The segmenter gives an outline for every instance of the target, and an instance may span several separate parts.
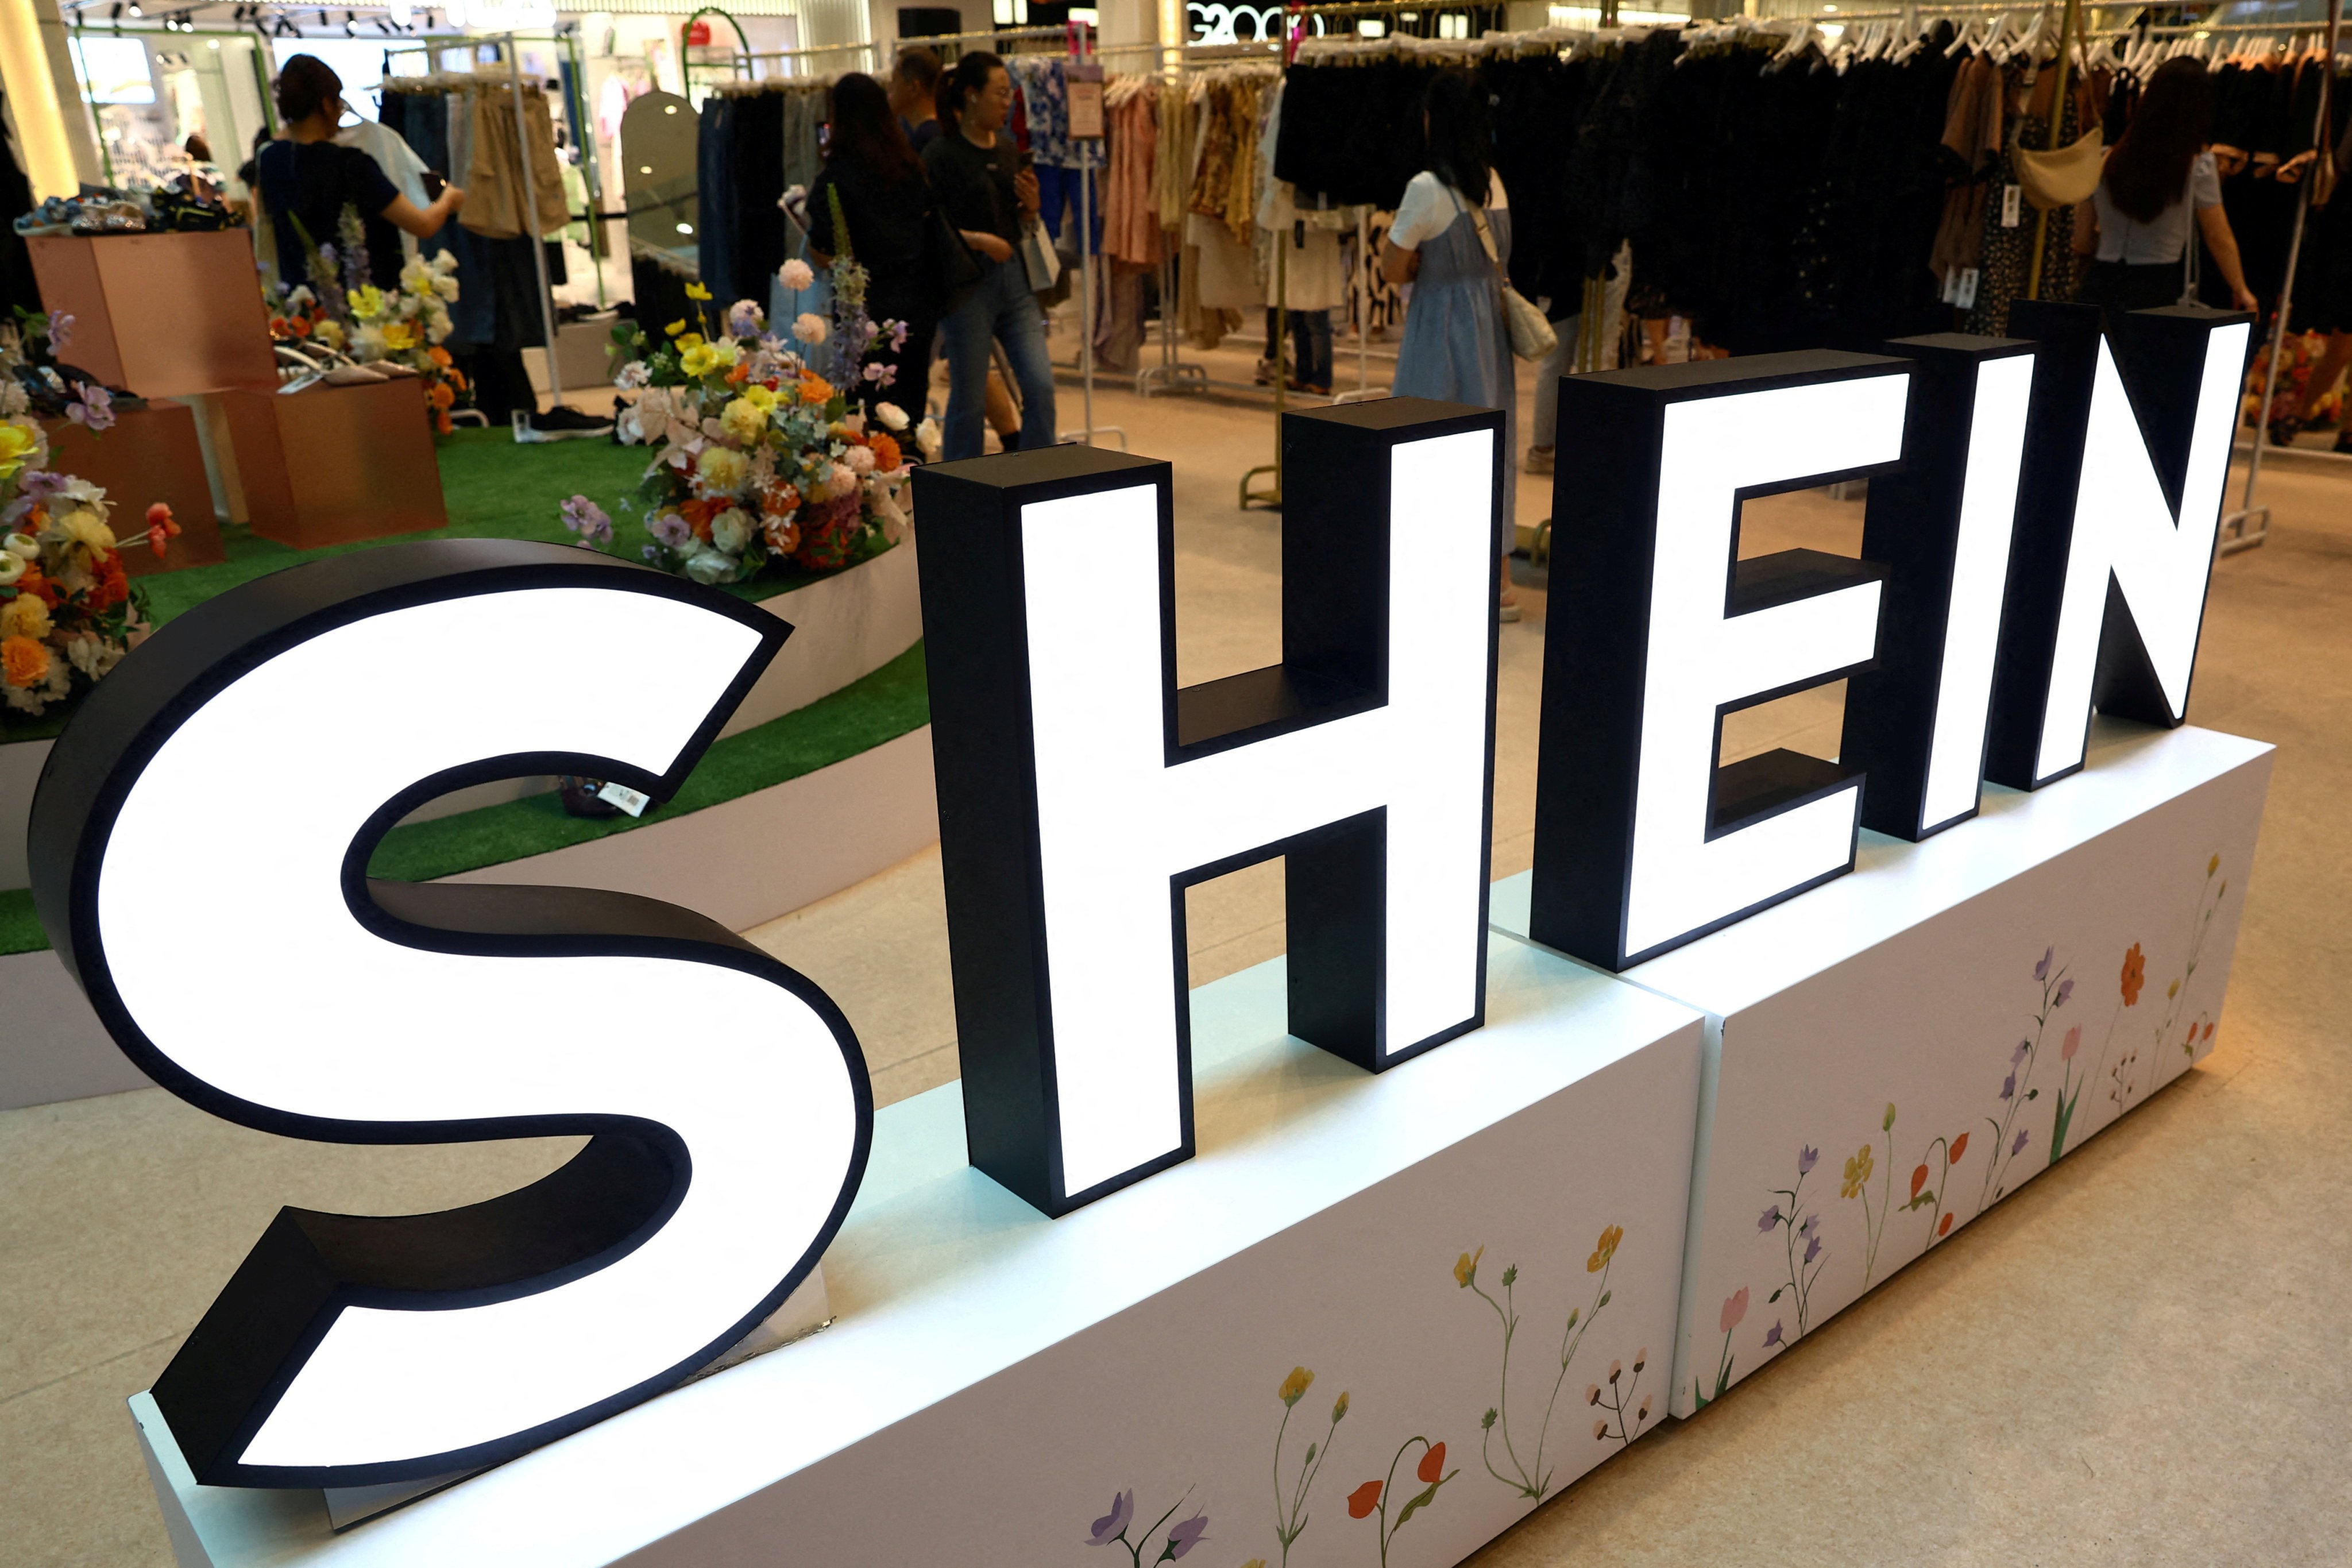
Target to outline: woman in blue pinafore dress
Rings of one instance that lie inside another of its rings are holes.
[[[1486,91],[1466,72],[1448,71],[1433,79],[1423,102],[1429,168],[1412,177],[1382,247],[1382,268],[1391,283],[1412,285],[1392,385],[1394,395],[1424,397],[1503,410],[1507,420],[1497,462],[1504,476],[1504,517],[1507,529],[1515,516],[1516,378],[1496,264],[1509,261],[1511,225],[1502,182],[1494,171]],[[1505,562],[1501,603],[1503,620],[1519,619]],[[1492,239],[1496,257],[1490,260],[1486,237]],[[1507,556],[1508,536],[1496,545]]]

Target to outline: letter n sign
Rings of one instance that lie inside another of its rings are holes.
[[[1411,398],[1286,416],[1281,664],[1180,689],[1175,679],[1173,538],[1169,465],[1072,445],[922,469],[915,481],[942,853],[971,1161],[1045,1213],[1061,1215],[1192,1154],[1184,887],[1276,854],[1286,858],[1289,1030],[1297,1037],[1376,1072],[1483,1022],[1502,416]]]

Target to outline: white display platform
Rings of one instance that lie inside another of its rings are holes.
[[[1391,1563],[1454,1563],[1534,1504],[1481,1462],[1481,1416],[1501,1402],[1503,1323],[1464,1279],[1505,1301],[1504,1271],[1516,1262],[1508,1431],[1529,1469],[1548,1397],[1559,1385],[1543,1449],[1547,1496],[1622,1447],[1610,1405],[1622,1403],[1635,1435],[1658,1425],[1679,1279],[1702,1020],[1694,1011],[1511,941],[1494,942],[1487,1026],[1375,1078],[1283,1036],[1284,965],[1268,963],[1192,993],[1198,1157],[1059,1220],[1047,1220],[966,1165],[957,1084],[881,1110],[868,1177],[824,1265],[837,1323],[824,1333],[685,1388],[337,1537],[316,1494],[197,1489],[167,1440],[150,1458],[184,1565],[593,1565],[957,1563],[1013,1568],[1128,1562],[1125,1546],[1086,1544],[1128,1491],[1145,1563],[1197,1512],[1202,1563],[1279,1562],[1275,1475],[1293,1492],[1309,1444],[1328,1451],[1304,1496],[1293,1561],[1380,1561],[1381,1514],[1352,1518],[1349,1496],[1382,1479],[1391,1524],[1423,1489],[1415,1437],[1445,1444],[1444,1481],[1392,1540]],[[1558,1360],[1570,1310],[1589,1331],[1564,1373]],[[1505,1477],[1515,1473],[1498,1419],[1490,1457]],[[1292,1409],[1281,1395],[1297,1367],[1314,1374]]]
[[[832,765],[683,816],[443,879],[458,882],[596,888],[633,893],[695,910],[736,931],[748,930],[860,882],[937,841],[939,828],[929,725]],[[10,1029],[0,1047],[0,1110],[147,1087],[150,1081],[117,1049],[53,951],[0,955],[0,995],[9,998]],[[812,829],[811,824],[853,824],[856,830]]]
[[[2064,1152],[2103,1129],[2210,1048],[2210,1026],[2221,1013],[2273,754],[2266,744],[2190,727],[2170,731],[2101,722],[2083,773],[2030,795],[1988,785],[1981,817],[1916,846],[1864,832],[1854,873],[1626,973],[1623,978],[1708,1015],[1685,1281],[1673,1387],[1675,1415],[1689,1415],[2051,1163],[2060,1103],[2070,1109]],[[1525,929],[1528,878],[1498,883],[1492,909],[1499,930]],[[2126,1005],[2124,966],[2136,947],[2140,978]]]
[[[922,636],[915,546],[911,538],[883,554],[839,574],[762,600],[760,606],[793,623],[795,632],[720,731],[724,737],[763,724],[841,689],[907,652]],[[43,740],[0,744],[0,889],[25,888],[30,882],[25,850],[33,795],[53,742]],[[541,776],[492,782],[451,793],[419,808],[404,820],[420,821],[516,800],[553,788],[552,778]]]

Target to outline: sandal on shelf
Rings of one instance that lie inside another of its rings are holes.
[[[2273,419],[2268,426],[2268,439],[2272,446],[2281,447],[2292,447],[2303,428],[2303,421],[2294,415]]]

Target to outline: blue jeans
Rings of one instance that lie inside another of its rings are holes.
[[[1045,342],[1043,316],[1018,255],[1003,262],[982,261],[983,277],[962,304],[941,323],[950,372],[950,394],[943,437],[943,458],[950,462],[978,457],[984,451],[986,383],[991,365],[991,341],[1003,343],[1024,405],[1020,441],[1024,450],[1051,447],[1056,440],[1055,384]]]

